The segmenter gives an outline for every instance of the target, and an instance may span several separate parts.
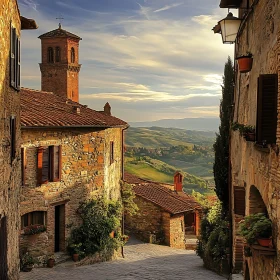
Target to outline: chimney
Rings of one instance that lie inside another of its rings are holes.
[[[107,115],[111,116],[111,107],[109,103],[107,102],[104,107],[104,113]]]
[[[81,111],[80,106],[73,106],[73,110],[76,114],[80,114]]]
[[[183,175],[179,172],[177,171],[174,176],[174,190],[177,192],[182,192],[183,190],[182,191],[183,181]]]

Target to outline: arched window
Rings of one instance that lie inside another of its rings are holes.
[[[61,58],[61,51],[60,47],[56,47],[55,60],[56,62],[60,62]]]
[[[21,217],[21,228],[27,227],[31,225],[45,225],[46,223],[46,212],[44,211],[33,211],[35,212],[30,212],[22,216]]]
[[[71,49],[71,63],[74,63],[75,61],[75,51],[73,47]]]
[[[49,63],[53,63],[54,61],[54,52],[52,47],[49,47],[48,50],[48,61]]]

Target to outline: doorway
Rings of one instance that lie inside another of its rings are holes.
[[[63,205],[59,205],[55,206],[55,238],[54,251],[57,252],[61,251],[65,251],[65,204],[61,204]]]
[[[0,221],[0,279],[8,279],[7,272],[8,268],[7,270],[7,221],[6,217],[3,217]]]

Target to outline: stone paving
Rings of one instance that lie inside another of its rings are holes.
[[[194,251],[190,251],[170,248],[171,247],[143,243],[132,239],[126,245],[124,249],[125,254],[125,258],[109,262],[80,267],[75,267],[68,263],[51,268],[42,268],[34,269],[29,273],[20,272],[20,280],[72,280],[70,279],[81,280],[131,280],[137,279],[146,280],[217,280],[225,278],[205,269],[201,259],[197,257]]]

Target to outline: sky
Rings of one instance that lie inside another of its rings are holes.
[[[41,43],[37,36],[59,27],[57,17],[63,17],[62,28],[81,37],[80,46],[80,61],[82,65],[80,73],[80,103],[87,104],[91,109],[102,110],[105,103],[109,102],[112,108],[112,114],[128,122],[151,121],[162,119],[174,119],[204,117],[218,117],[221,94],[221,88],[224,65],[228,56],[233,56],[233,45],[222,45],[221,35],[213,33],[212,28],[220,20],[226,16],[228,10],[219,8],[220,0],[18,0],[20,11],[23,16],[35,19],[40,28],[34,31],[22,31],[21,39],[22,53],[21,57],[22,73],[22,86],[41,90],[41,75],[38,64],[41,60]]]

